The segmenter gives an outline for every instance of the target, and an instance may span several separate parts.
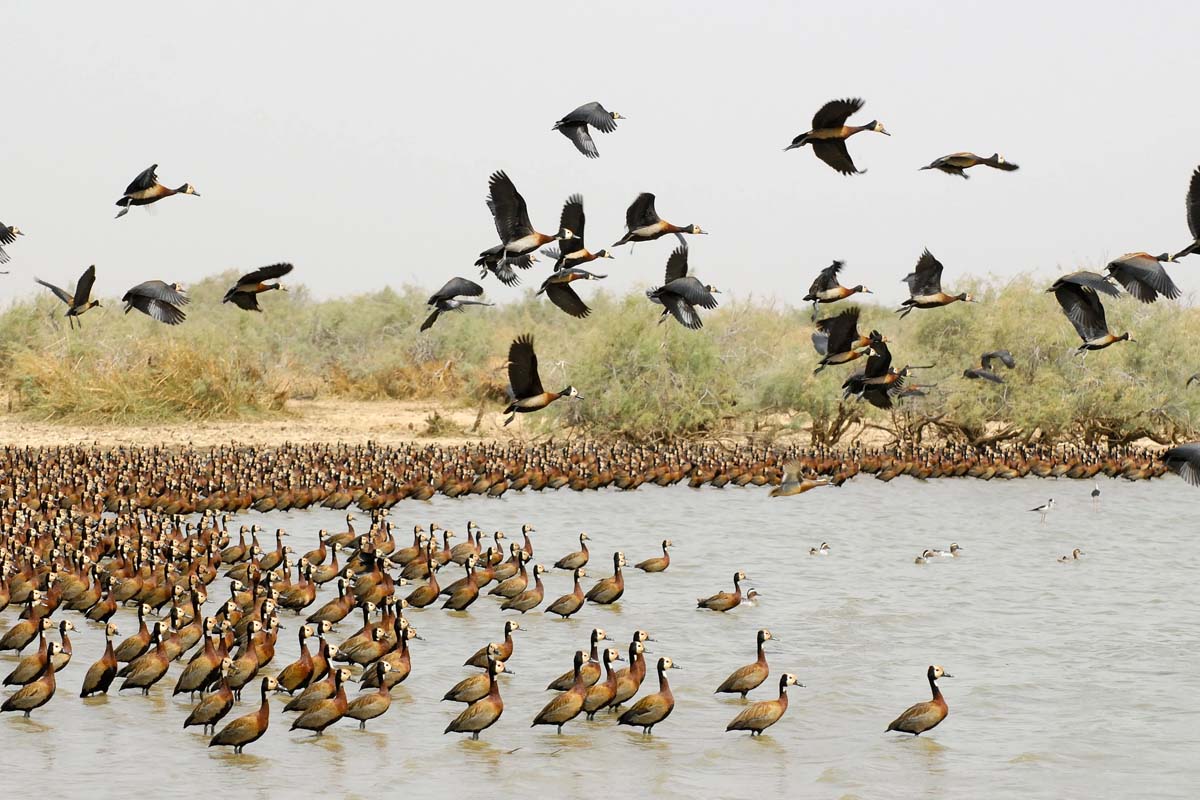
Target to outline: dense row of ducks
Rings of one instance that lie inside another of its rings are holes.
[[[395,542],[386,510],[375,511],[365,531],[356,531],[350,514],[345,532],[321,531],[315,548],[297,557],[278,529],[273,550],[259,544],[256,525],[231,533],[227,516],[209,512],[194,522],[148,509],[111,515],[50,505],[36,510],[6,502],[0,546],[0,610],[21,607],[19,617],[0,637],[0,652],[35,650],[18,661],[2,683],[19,688],[2,702],[0,711],[31,714],[55,698],[58,675],[73,664],[71,632],[84,623],[102,627],[106,647],[81,680],[80,698],[126,690],[148,694],[167,681],[172,664],[181,663],[171,692],[197,700],[182,725],[211,733],[210,746],[230,746],[237,752],[263,735],[271,723],[271,698],[278,693],[289,695],[283,712],[296,714],[289,728],[320,734],[343,719],[363,726],[390,710],[393,688],[407,679],[413,668],[411,641],[423,639],[404,612],[439,603],[451,613],[467,613],[485,592],[502,600],[498,609],[522,614],[503,621],[503,639],[482,645],[463,664],[480,671],[450,686],[443,700],[466,704],[444,730],[478,737],[504,713],[500,676],[509,674],[525,613],[539,609],[566,619],[589,603],[602,607],[617,602],[625,592],[623,551],[613,553],[613,573],[583,591],[580,582],[591,559],[587,534],[579,534],[579,548],[554,561],[554,568],[571,573],[575,590],[545,605],[544,565],[526,569],[535,552],[529,524],[503,557],[503,531],[486,538],[479,526],[468,522],[466,541],[450,546],[455,534],[436,525],[416,525],[410,546]],[[655,641],[645,629],[634,630],[626,652],[601,644],[611,639],[603,627],[593,627],[588,648],[575,651],[571,668],[546,686],[557,693],[531,721],[558,731],[581,715],[593,720],[602,712],[616,714],[616,722],[648,734],[671,715],[676,703],[667,674],[680,666],[667,656],[656,659],[657,690],[636,698],[647,675],[646,643]],[[799,685],[794,673],[779,676],[777,697],[746,705],[726,727],[759,735],[787,712],[789,687]],[[715,691],[745,698],[771,676],[764,647],[774,634],[765,628],[757,632],[757,660],[732,672]],[[935,684],[933,702],[910,708],[888,728],[918,734],[939,723],[946,711]],[[733,573],[733,588],[696,601],[699,609],[723,613],[754,601],[755,592],[743,592],[746,573]],[[280,669],[273,664],[284,611],[306,616],[297,628],[298,658]],[[644,574],[663,574],[671,567],[671,540],[660,541],[660,553],[635,564]],[[137,631],[121,640],[116,617],[129,605],[136,613]],[[225,720],[249,688],[260,700],[252,712]],[[464,577],[443,587],[437,580],[440,569],[460,566]],[[336,644],[329,637],[338,626],[349,626],[361,614],[362,625]],[[324,584],[336,584],[337,594],[317,605]],[[365,691],[352,699],[346,689],[356,679]]]
[[[641,486],[685,484],[691,487],[771,486],[774,497],[798,494],[823,485],[841,485],[861,473],[886,482],[901,476],[923,479],[959,477],[1003,481],[1027,476],[1092,480],[1100,476],[1138,480],[1156,478],[1173,469],[1192,483],[1200,477],[1200,445],[1182,445],[1161,453],[1128,446],[995,446],[991,447],[939,446],[890,450],[854,447],[849,450],[678,442],[669,444],[585,443],[532,445],[493,442],[473,445],[290,444],[276,447],[223,446],[203,449],[49,447],[0,449],[0,469],[7,478],[0,486],[0,501],[14,501],[31,509],[70,508],[89,514],[150,509],[169,514],[285,510],[318,507],[371,511],[390,507],[406,499],[426,500],[435,495],[500,497],[511,491],[635,489]]]

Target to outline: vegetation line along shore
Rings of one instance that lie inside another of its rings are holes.
[[[1139,304],[1130,297],[1109,304],[1114,327],[1136,331],[1137,344],[1105,351],[1103,369],[1074,353],[1077,342],[1042,280],[1026,274],[1007,281],[961,281],[981,304],[960,304],[896,323],[891,308],[862,302],[861,330],[882,327],[911,364],[935,364],[912,379],[928,393],[887,412],[839,396],[843,371],[832,367],[816,375],[810,309],[743,301],[729,302],[705,316],[706,337],[658,322],[641,293],[594,295],[595,316],[583,327],[531,295],[480,315],[451,315],[434,329],[418,336],[428,293],[414,287],[317,302],[300,287],[274,300],[271,314],[249,315],[218,304],[231,276],[222,274],[188,288],[194,302],[219,308],[170,330],[137,314],[122,315],[116,303],[91,312],[108,318],[82,332],[68,330],[52,297],[16,302],[0,315],[0,370],[10,411],[33,420],[87,423],[149,424],[285,417],[289,399],[321,398],[426,400],[493,413],[503,403],[507,377],[495,343],[528,330],[538,342],[543,380],[578,386],[587,401],[561,403],[538,419],[522,421],[527,431],[573,430],[592,437],[643,440],[745,434],[806,436],[815,444],[834,445],[865,424],[900,442],[946,440],[980,444],[1000,440],[1122,443],[1147,438],[1166,444],[1195,436],[1200,418],[1200,387],[1184,385],[1200,365],[1188,352],[1200,334],[1200,309],[1176,303]],[[1017,363],[1002,385],[960,377],[986,351],[1010,346]]]

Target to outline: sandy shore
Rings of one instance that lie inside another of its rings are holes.
[[[233,442],[273,446],[285,442],[363,442],[370,440],[387,444],[425,440],[453,443],[520,438],[519,424],[504,429],[502,415],[491,409],[480,417],[478,410],[445,407],[434,402],[349,401],[338,400],[289,401],[286,416],[231,422],[207,422],[146,426],[86,426],[33,421],[18,415],[0,415],[0,443],[15,446],[40,446],[66,444],[97,444],[107,447],[119,446],[188,445],[202,447]],[[445,421],[435,436],[427,421],[436,413]]]

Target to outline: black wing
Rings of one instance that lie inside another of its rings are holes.
[[[158,165],[154,164],[149,167],[137,175],[133,181],[126,187],[125,194],[129,195],[144,191],[153,187],[157,182],[156,170]]]
[[[865,378],[877,378],[887,374],[892,362],[892,357],[886,343],[881,340],[873,340],[871,344],[872,352],[868,359],[864,372]]]
[[[1056,291],[1064,285],[1074,285],[1083,287],[1115,297],[1120,296],[1120,291],[1107,277],[1091,271],[1082,270],[1064,275],[1057,279],[1048,291]]]
[[[596,128],[605,133],[611,133],[617,129],[616,119],[598,102],[592,102],[581,106],[573,111],[564,118],[565,121],[583,122]]]
[[[677,321],[688,329],[695,330],[702,328],[702,321],[692,304],[683,297],[669,292],[660,296],[664,306]]]
[[[823,319],[816,323],[818,329],[828,335],[827,346],[828,352],[835,354],[847,352],[860,337],[857,328],[857,324],[861,313],[859,307],[849,307],[837,316]]]
[[[1126,289],[1134,297],[1144,303],[1155,302],[1159,293],[1170,299],[1176,299],[1181,293],[1159,262],[1151,256],[1144,254],[1132,254],[1111,262],[1107,267],[1109,271]]]
[[[251,284],[255,284],[274,279],[278,279],[291,272],[294,268],[291,263],[279,263],[262,267],[244,275],[238,281],[238,285]]]
[[[1189,443],[1170,448],[1164,452],[1162,458],[1169,469],[1177,473],[1188,483],[1195,486],[1200,486],[1200,443]]]
[[[1200,166],[1193,173],[1191,178],[1186,202],[1188,227],[1193,239],[1200,239]]]
[[[560,217],[559,236],[564,235],[564,231],[568,230],[573,233],[574,239],[562,239],[561,250],[562,255],[584,249],[584,232],[586,221],[582,197],[579,193],[569,196],[563,207]]]
[[[913,271],[902,280],[907,283],[912,297],[935,294],[941,291],[941,278],[943,266],[926,248]]]
[[[258,302],[258,295],[253,293],[248,293],[236,292],[236,290],[231,290],[226,295],[223,302],[231,302],[243,310],[262,312]]]
[[[809,297],[813,296],[820,292],[835,288],[839,285],[838,276],[840,270],[844,267],[844,262],[836,260],[829,266],[822,270],[812,284],[809,290]]]
[[[516,399],[522,399],[537,396],[544,392],[538,373],[538,367],[531,334],[523,334],[511,343],[508,358],[508,371],[510,385]]]
[[[718,302],[705,285],[692,275],[671,281],[664,285],[660,291],[667,294],[674,294],[683,298],[692,305],[699,306],[706,309],[713,309],[717,307]]]
[[[74,295],[77,306],[88,302],[90,298],[91,292],[95,279],[95,266],[91,264],[83,273],[77,282]]]
[[[35,278],[35,282],[49,289],[63,302],[69,306],[73,306],[74,304],[73,297],[68,293],[62,289],[38,278]]]
[[[168,284],[160,280],[150,280],[139,284],[129,289],[123,299],[126,302],[130,302],[130,296],[141,296],[175,305],[187,305],[191,300],[173,284]]]
[[[1068,283],[1054,290],[1055,297],[1080,337],[1085,342],[1105,336],[1108,332],[1104,310],[1096,291],[1086,286]]]
[[[991,365],[993,360],[998,360],[1010,369],[1015,368],[1015,361],[1010,351],[1006,350],[998,350],[982,354],[981,359],[981,364],[984,370],[991,370]]]
[[[440,313],[439,309],[434,309],[428,318],[424,321],[420,327],[420,331],[425,331],[431,328],[437,320]]]
[[[1004,383],[1003,378],[986,368],[981,369],[969,369],[964,371],[964,376],[970,378],[983,379],[997,383]]]
[[[818,354],[823,357],[829,354],[828,344],[829,338],[828,334],[818,330],[811,333],[811,340],[814,348]]]
[[[483,288],[478,283],[462,277],[453,277],[445,285],[429,298],[428,304],[433,305],[439,300],[447,300],[458,296],[475,297],[483,294]]]
[[[814,153],[824,162],[838,172],[845,175],[860,174],[848,151],[845,141],[841,139],[832,139],[830,140],[815,140],[811,142]]]
[[[586,126],[581,124],[564,124],[557,129],[572,142],[577,149],[588,158],[599,158],[599,153]]]
[[[10,244],[14,243],[16,238],[10,226],[7,226],[0,222],[0,244]]]
[[[131,291],[123,298],[127,305],[126,312],[131,308],[135,308],[143,313],[160,322],[170,325],[178,325],[186,319],[185,313],[174,305],[166,301],[143,294],[135,294]]]
[[[664,283],[670,283],[673,281],[681,279],[687,275],[688,269],[688,246],[685,244],[676,248],[669,257],[666,266]]]
[[[553,304],[571,316],[578,318],[586,318],[592,311],[567,283],[551,283],[545,286],[545,291],[548,298]]]
[[[651,193],[641,193],[628,208],[626,214],[626,225],[629,230],[634,230],[661,221],[655,209],[655,195]]]
[[[495,214],[497,229],[503,242],[507,243],[521,238],[533,232],[533,228],[529,218],[525,201],[504,171],[498,171],[489,178],[489,190]]]
[[[847,98],[828,102],[817,111],[812,120],[812,130],[842,127],[845,123],[848,117],[861,109],[865,102],[859,98]]]

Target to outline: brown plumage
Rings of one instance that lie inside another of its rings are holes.
[[[659,679],[659,692],[642,697],[629,709],[622,713],[617,724],[641,727],[644,735],[651,735],[653,726],[668,718],[674,707],[674,698],[665,672],[670,669],[680,669],[669,657],[659,658],[657,668]]]
[[[312,656],[306,641],[315,634],[315,630],[308,624],[299,626],[298,634],[299,648],[299,656],[297,660],[286,666],[277,677],[279,688],[291,695],[307,686],[312,679],[314,666]]]
[[[603,664],[607,678],[603,682],[598,682],[587,690],[584,701],[584,709],[587,720],[593,720],[596,712],[608,706],[614,699],[617,687],[617,676],[612,666],[613,661],[625,660],[615,648],[607,648],[603,654]]]
[[[599,604],[611,604],[617,601],[624,593],[624,581],[622,569],[626,562],[622,551],[617,551],[613,553],[614,572],[613,576],[601,580],[591,587],[586,594],[586,600]]]
[[[912,705],[890,723],[885,732],[896,731],[918,735],[935,727],[943,721],[948,714],[948,706],[936,683],[939,678],[949,678],[954,676],[947,674],[940,665],[930,665],[927,670],[927,677],[932,693],[932,700]]]
[[[228,682],[229,671],[233,660],[227,657],[221,661],[219,666],[220,678],[218,688],[202,697],[199,703],[194,707],[185,720],[183,726],[185,728],[198,725],[202,727],[202,733],[215,732],[215,726],[232,708],[234,697],[233,692]]]
[[[376,718],[382,715],[390,708],[391,699],[385,677],[391,669],[391,665],[382,659],[374,665],[372,670],[375,674],[378,688],[373,692],[366,693],[356,698],[347,705],[345,712],[345,716],[359,721],[359,730],[365,730],[367,720]]]
[[[735,588],[734,592],[720,592],[707,598],[697,599],[698,608],[707,609],[722,612],[726,612],[739,605],[742,601],[741,581],[747,580],[746,574],[741,571],[734,573],[733,580]]]
[[[769,675],[769,669],[765,654],[764,645],[766,641],[775,638],[768,629],[760,629],[757,635],[757,660],[736,670],[728,676],[716,690],[715,693],[737,693],[741,695],[742,699],[746,698],[747,693],[758,687]]]
[[[579,535],[580,550],[571,553],[559,559],[554,565],[556,569],[575,570],[586,565],[589,561],[590,555],[588,548],[586,544],[590,537],[582,531]]]
[[[802,686],[792,674],[786,673],[780,677],[779,686],[779,697],[774,700],[757,702],[744,709],[728,724],[726,731],[741,730],[747,730],[751,732],[751,736],[761,735],[763,731],[777,722],[787,710],[788,705],[787,686],[792,685]]]
[[[497,643],[490,643],[482,647],[464,662],[463,666],[467,666],[487,669],[489,653],[494,646],[496,648],[495,653],[496,658],[501,661],[508,661],[512,656],[514,647],[513,632],[522,628],[514,618],[505,621],[503,642]]]
[[[6,699],[0,707],[0,712],[21,711],[26,718],[30,717],[32,711],[48,703],[56,691],[55,671],[52,661],[53,656],[61,650],[61,645],[55,642],[48,644],[48,658],[46,668],[39,679],[25,685],[18,691]]]
[[[533,720],[531,727],[539,725],[556,725],[557,731],[561,735],[563,725],[578,716],[582,711],[587,688],[584,683],[581,672],[586,657],[584,651],[577,651],[574,657],[573,682],[569,689],[561,693],[548,702]]]
[[[117,627],[114,623],[107,623],[105,627],[105,636],[106,642],[105,649],[100,659],[90,666],[85,676],[80,693],[81,699],[95,694],[106,694],[116,675],[118,664],[112,642],[112,637],[119,634]]]
[[[229,723],[211,739],[208,746],[233,746],[235,755],[242,753],[245,746],[258,740],[265,733],[269,725],[270,709],[267,692],[275,690],[277,683],[273,677],[263,677],[261,684],[261,701],[258,710],[238,718]]]
[[[584,604],[585,596],[580,583],[580,578],[586,576],[586,571],[581,567],[574,569],[574,586],[572,592],[558,598],[546,608],[546,612],[557,614],[562,618],[567,618],[578,612]]]
[[[442,701],[450,700],[455,702],[472,703],[486,696],[491,688],[491,684],[495,677],[491,670],[491,664],[497,662],[498,666],[497,674],[501,672],[510,672],[502,661],[497,660],[500,645],[493,643],[488,645],[489,672],[473,675],[460,681],[443,696]]]
[[[319,737],[325,729],[339,720],[345,715],[348,705],[344,684],[352,675],[349,669],[339,668],[333,672],[334,692],[332,697],[319,701],[301,714],[292,724],[290,730],[302,729],[314,731]]]
[[[499,683],[496,677],[500,672],[506,671],[504,664],[491,657],[488,666],[488,687],[486,695],[473,702],[456,717],[444,730],[444,734],[452,732],[470,732],[473,740],[478,740],[481,732],[495,723],[503,713],[504,706],[499,691]]]
[[[578,669],[586,690],[598,681],[601,674],[601,666],[598,645],[600,641],[611,641],[611,639],[602,628],[593,628],[590,637],[590,651],[588,659]],[[546,691],[566,691],[575,683],[577,669],[572,669],[557,678],[546,687]]]
[[[670,556],[668,550],[669,547],[673,546],[673,542],[668,539],[664,539],[661,544],[662,550],[662,556],[647,559],[635,564],[636,568],[648,573],[664,572],[670,565]]]
[[[165,634],[161,623],[156,623],[152,638],[155,647],[135,659],[118,672],[118,677],[126,677],[118,691],[134,688],[141,689],[143,695],[148,695],[151,687],[166,675],[170,662],[165,645]]]
[[[517,610],[523,614],[541,604],[544,598],[544,588],[541,576],[546,572],[546,568],[540,564],[536,564],[534,570],[534,578],[535,584],[534,588],[525,590],[501,604],[501,610]]]

